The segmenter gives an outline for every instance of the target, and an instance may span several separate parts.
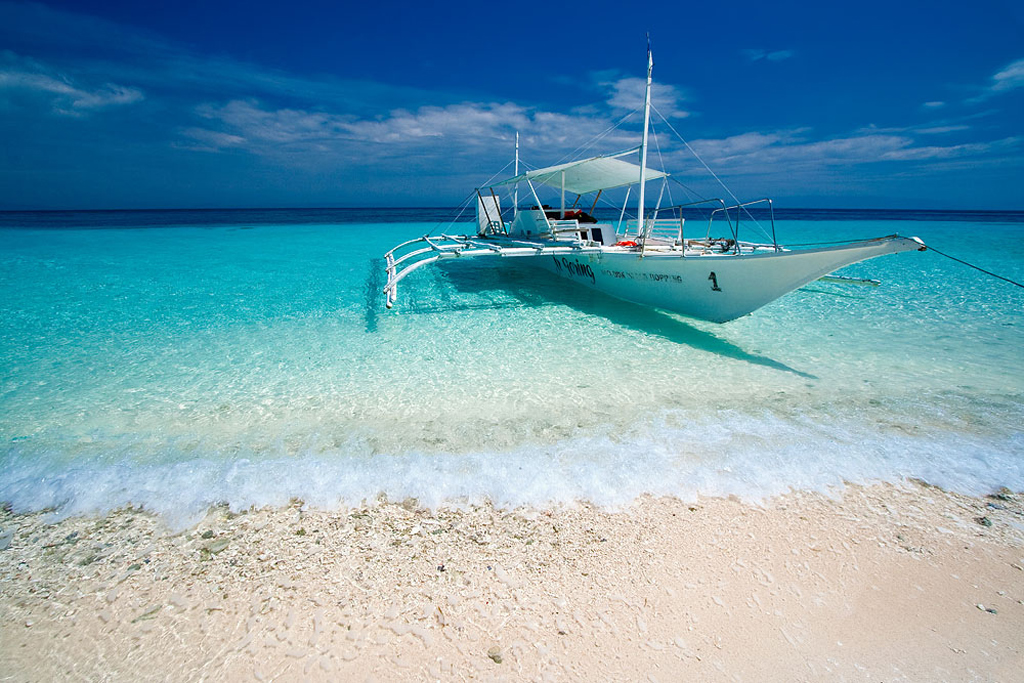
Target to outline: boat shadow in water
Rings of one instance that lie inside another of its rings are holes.
[[[460,305],[455,298],[448,298],[445,306],[430,306],[424,311],[417,307],[414,312],[430,312],[511,308],[537,308],[556,305],[568,306],[587,314],[602,317],[618,325],[721,356],[794,374],[805,379],[818,379],[815,375],[804,372],[768,357],[749,352],[734,343],[701,329],[673,314],[616,299],[602,293],[574,285],[541,269],[501,263],[497,268],[493,264],[459,263],[456,268],[443,263],[437,272],[444,282],[462,294],[472,294],[475,300],[485,296],[489,302]]]

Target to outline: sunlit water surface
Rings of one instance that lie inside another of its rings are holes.
[[[882,280],[880,288],[816,283],[725,326],[699,322],[610,299],[513,262],[459,261],[421,270],[403,282],[395,310],[384,310],[382,255],[390,246],[434,228],[424,223],[244,223],[173,226],[173,216],[138,218],[147,228],[91,226],[87,229],[34,225],[32,217],[0,230],[0,496],[21,511],[54,507],[64,514],[143,504],[181,522],[219,501],[238,507],[285,502],[293,496],[326,508],[370,499],[414,497],[427,504],[489,500],[504,506],[583,500],[615,507],[646,493],[683,496],[735,494],[752,500],[794,488],[824,490],[841,483],[916,478],[971,494],[1024,485],[1024,298],[1021,290],[931,253],[904,253],[848,267],[842,274]],[[941,250],[1018,280],[1024,279],[1023,223],[789,220],[778,224],[781,240],[792,243],[914,233]]]

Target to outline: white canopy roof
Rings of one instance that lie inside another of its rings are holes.
[[[559,189],[563,186],[563,172],[565,190],[578,195],[640,183],[640,166],[615,157],[622,155],[615,156],[601,156],[534,170],[504,181],[500,185],[510,184],[528,180]],[[647,168],[644,175],[645,180],[649,181],[667,176],[665,172]]]

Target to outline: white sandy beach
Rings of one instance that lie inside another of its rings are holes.
[[[643,499],[624,511],[608,512],[585,506],[547,510],[423,510],[412,500],[339,511],[307,511],[302,504],[235,514],[218,507],[197,526],[175,534],[147,512],[127,509],[98,518],[74,518],[47,525],[45,514],[3,514],[0,562],[0,668],[6,681],[65,680],[723,680],[768,681],[826,680],[1020,680],[1024,666],[1024,501],[1018,493],[974,499],[919,484],[847,487],[838,498],[796,492],[756,506],[728,499]]]

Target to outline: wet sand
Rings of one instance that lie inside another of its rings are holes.
[[[306,510],[302,504],[236,513],[216,507],[194,528],[173,531],[144,510],[122,509],[100,517],[67,519],[50,524],[45,513],[0,515],[0,680],[74,680],[326,680],[699,680],[703,681],[904,680],[1010,681],[1024,679],[1024,495],[1010,493],[975,499],[916,483],[845,488],[834,497],[796,492],[754,505],[730,499],[644,499],[613,513],[583,505],[546,510],[420,509],[413,500],[332,511]]]

